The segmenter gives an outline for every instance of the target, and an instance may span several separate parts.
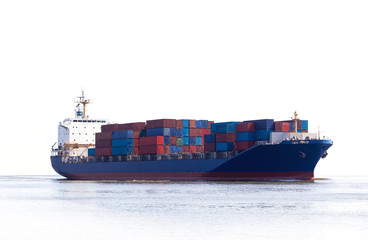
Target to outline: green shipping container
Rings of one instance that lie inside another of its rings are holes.
[[[176,139],[176,146],[183,146],[183,138],[179,137],[177,138]]]

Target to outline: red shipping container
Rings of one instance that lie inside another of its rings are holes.
[[[204,150],[203,145],[197,145],[196,147],[196,151],[200,153],[205,151]]]
[[[236,134],[234,133],[217,133],[216,136],[216,142],[234,142],[236,139]]]
[[[198,128],[192,128],[190,129],[189,130],[189,135],[192,137],[202,137],[202,129]]]
[[[140,132],[141,131],[133,131],[133,138],[139,138]]]
[[[198,129],[192,128],[190,129],[189,130],[189,136],[196,136],[197,132],[196,130]]]
[[[208,128],[211,129],[211,125],[215,122],[213,121],[208,121]]]
[[[176,139],[177,141],[176,137],[170,137],[170,145],[176,145]]]
[[[235,143],[235,150],[239,151],[243,151],[255,145],[255,141],[238,141],[236,142]]]
[[[203,129],[199,128],[198,128],[196,130],[197,137],[202,137],[203,130],[202,132]]]
[[[164,154],[170,154],[170,145],[164,145]]]
[[[141,137],[139,141],[140,146],[153,145],[163,145],[164,143],[164,136],[151,136],[147,137]]]
[[[142,146],[143,145],[139,146],[139,153],[142,154],[163,154],[164,152],[164,146],[162,145],[146,145]]]
[[[96,150],[98,148],[111,148],[112,144],[112,140],[110,139],[100,139],[102,140],[97,140],[95,143]]]
[[[96,148],[95,151],[95,155],[96,157],[103,156],[111,156],[111,148]]]
[[[274,130],[278,132],[282,131],[283,122],[274,122]]]
[[[302,133],[308,133],[308,130],[301,130]]]
[[[205,143],[204,146],[204,151],[207,152],[215,152],[216,150],[216,143]]]
[[[135,147],[139,147],[139,138],[134,138],[133,141],[133,146]]]
[[[246,122],[248,123],[238,123],[236,126],[236,132],[255,132],[255,123],[251,122]]]
[[[100,132],[102,133],[97,133],[95,134],[95,138],[96,142],[99,140],[110,139],[111,141],[112,137],[112,132]]]
[[[197,151],[197,146],[195,145],[191,145],[189,146],[190,148],[190,152],[192,153],[196,153]]]
[[[139,155],[139,147],[134,147],[133,150],[133,154],[135,155]]]
[[[205,135],[210,134],[209,131],[209,129],[205,128],[200,130],[202,130],[202,137]]]
[[[144,122],[134,122],[136,123],[132,123],[118,124],[117,130],[118,128],[119,132],[121,130],[132,130],[137,131],[145,129],[146,123]]]
[[[189,120],[189,128],[196,128],[196,120]]]
[[[278,121],[280,122],[275,122],[274,125],[274,130],[277,132],[289,132],[290,130],[290,123],[288,122],[284,122]]]
[[[146,128],[176,128],[176,124],[177,120],[175,119],[158,119],[156,120],[147,120]]]
[[[282,125],[282,131],[285,132],[289,132],[290,130],[290,123],[284,122]]]
[[[176,124],[176,128],[178,129],[182,129],[183,127],[183,120],[177,120]]]
[[[116,131],[118,128],[118,124],[109,124],[105,125],[102,125],[101,128],[101,132],[109,132]]]
[[[183,153],[189,153],[190,151],[190,146],[188,145],[184,145],[183,148]]]

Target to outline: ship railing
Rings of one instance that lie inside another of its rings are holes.
[[[63,154],[61,150],[57,149],[52,149],[51,152],[51,156],[56,157],[61,157]]]
[[[323,136],[319,138],[317,139],[319,140],[332,140],[331,136]]]
[[[79,163],[87,163],[88,161],[88,157],[72,156],[62,156],[62,163],[74,164]]]
[[[256,141],[255,144],[258,145],[277,145],[285,141],[300,141],[317,140],[331,140],[331,137],[327,136],[318,137],[306,136],[300,137],[302,136],[294,136],[290,138],[285,138],[280,140],[274,141],[268,140],[270,141]]]
[[[56,150],[52,150],[51,152],[51,156],[55,157],[58,156],[58,151]]]
[[[76,156],[62,156],[62,162],[69,164],[86,163],[109,162],[117,162],[140,161],[151,161],[174,160],[193,160],[216,159],[229,159],[237,155],[239,151],[228,151],[226,152],[216,152],[194,153],[187,153],[165,154],[158,154],[136,155],[128,155],[106,156],[101,156],[97,157],[93,156],[84,157]]]

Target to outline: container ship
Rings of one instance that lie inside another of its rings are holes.
[[[308,133],[308,120],[300,120],[296,111],[292,120],[278,121],[271,119],[263,119],[227,122],[216,122],[205,120],[183,119],[157,119],[123,124],[111,123],[106,119],[97,119],[89,118],[86,114],[86,105],[91,102],[83,94],[78,99],[74,118],[69,118],[59,123],[58,132],[58,142],[52,147],[51,162],[53,169],[59,174],[69,179],[76,180],[150,180],[193,181],[197,180],[214,181],[291,180],[308,180],[314,178],[314,170],[320,159],[327,157],[327,151],[334,143],[329,139],[321,138],[318,133]]]

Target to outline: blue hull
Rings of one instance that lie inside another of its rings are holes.
[[[331,140],[312,140],[308,141],[285,141],[280,144],[272,145],[257,145],[229,159],[204,159],[182,160],[140,161],[116,162],[78,163],[62,163],[61,157],[51,157],[52,166],[56,172],[69,179],[82,180],[176,180],[180,181],[193,180],[229,181],[248,180],[306,179],[312,179],[314,176],[314,170],[318,162],[332,144]]]

